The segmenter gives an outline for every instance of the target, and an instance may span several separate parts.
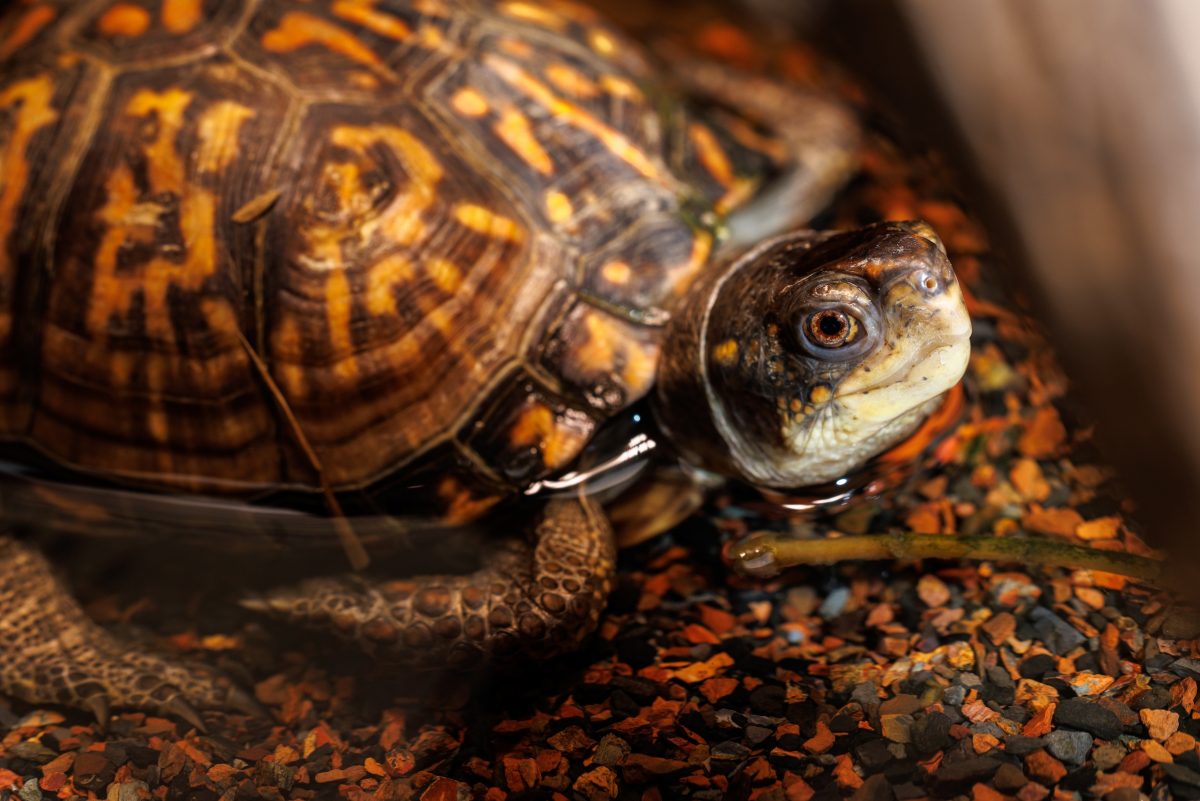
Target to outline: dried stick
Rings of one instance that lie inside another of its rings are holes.
[[[905,532],[896,532],[891,534],[799,539],[759,534],[733,547],[734,565],[743,572],[756,577],[772,577],[786,568],[800,565],[825,564],[848,560],[919,559],[926,558],[995,560],[1027,564],[1102,571],[1138,579],[1157,586],[1165,586],[1168,582],[1167,562],[1120,551],[1110,551],[1076,545],[1044,537],[1019,537],[928,535]]]

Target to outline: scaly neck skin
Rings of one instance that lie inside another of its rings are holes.
[[[718,394],[710,369],[712,360],[729,360],[731,347],[727,341],[711,342],[711,317],[727,317],[739,304],[722,291],[727,286],[747,288],[762,287],[754,273],[763,269],[757,257],[779,240],[771,240],[741,254],[731,254],[703,274],[673,308],[665,337],[652,403],[660,426],[676,451],[688,462],[698,468],[754,482],[752,471],[743,470],[744,454],[741,459],[730,448],[728,433],[731,424],[722,402],[714,402]],[[742,310],[762,308],[763,299],[740,304]],[[770,401],[767,418],[774,417],[774,401]]]

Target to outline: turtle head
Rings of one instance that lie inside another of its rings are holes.
[[[837,479],[908,436],[938,404],[941,395],[961,379],[967,365],[971,325],[960,288],[940,240],[926,223],[884,223],[845,233],[796,232],[764,242],[695,284],[671,319],[656,391],[660,421],[683,455],[701,467],[767,487],[795,488]]]

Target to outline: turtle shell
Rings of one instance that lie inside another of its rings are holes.
[[[249,492],[289,487],[343,491],[399,481],[431,485],[451,518],[470,519],[507,491],[570,462],[604,419],[645,394],[654,380],[660,332],[657,310],[684,288],[707,259],[712,238],[684,221],[647,62],[636,46],[581,6],[558,3],[463,3],[438,0],[118,0],[25,0],[10,4],[0,21],[0,435],[75,471],[198,492]]]

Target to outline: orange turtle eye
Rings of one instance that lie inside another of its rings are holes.
[[[854,340],[858,330],[858,324],[854,317],[839,309],[825,309],[810,316],[805,327],[805,333],[812,343],[822,348],[839,348]]]

